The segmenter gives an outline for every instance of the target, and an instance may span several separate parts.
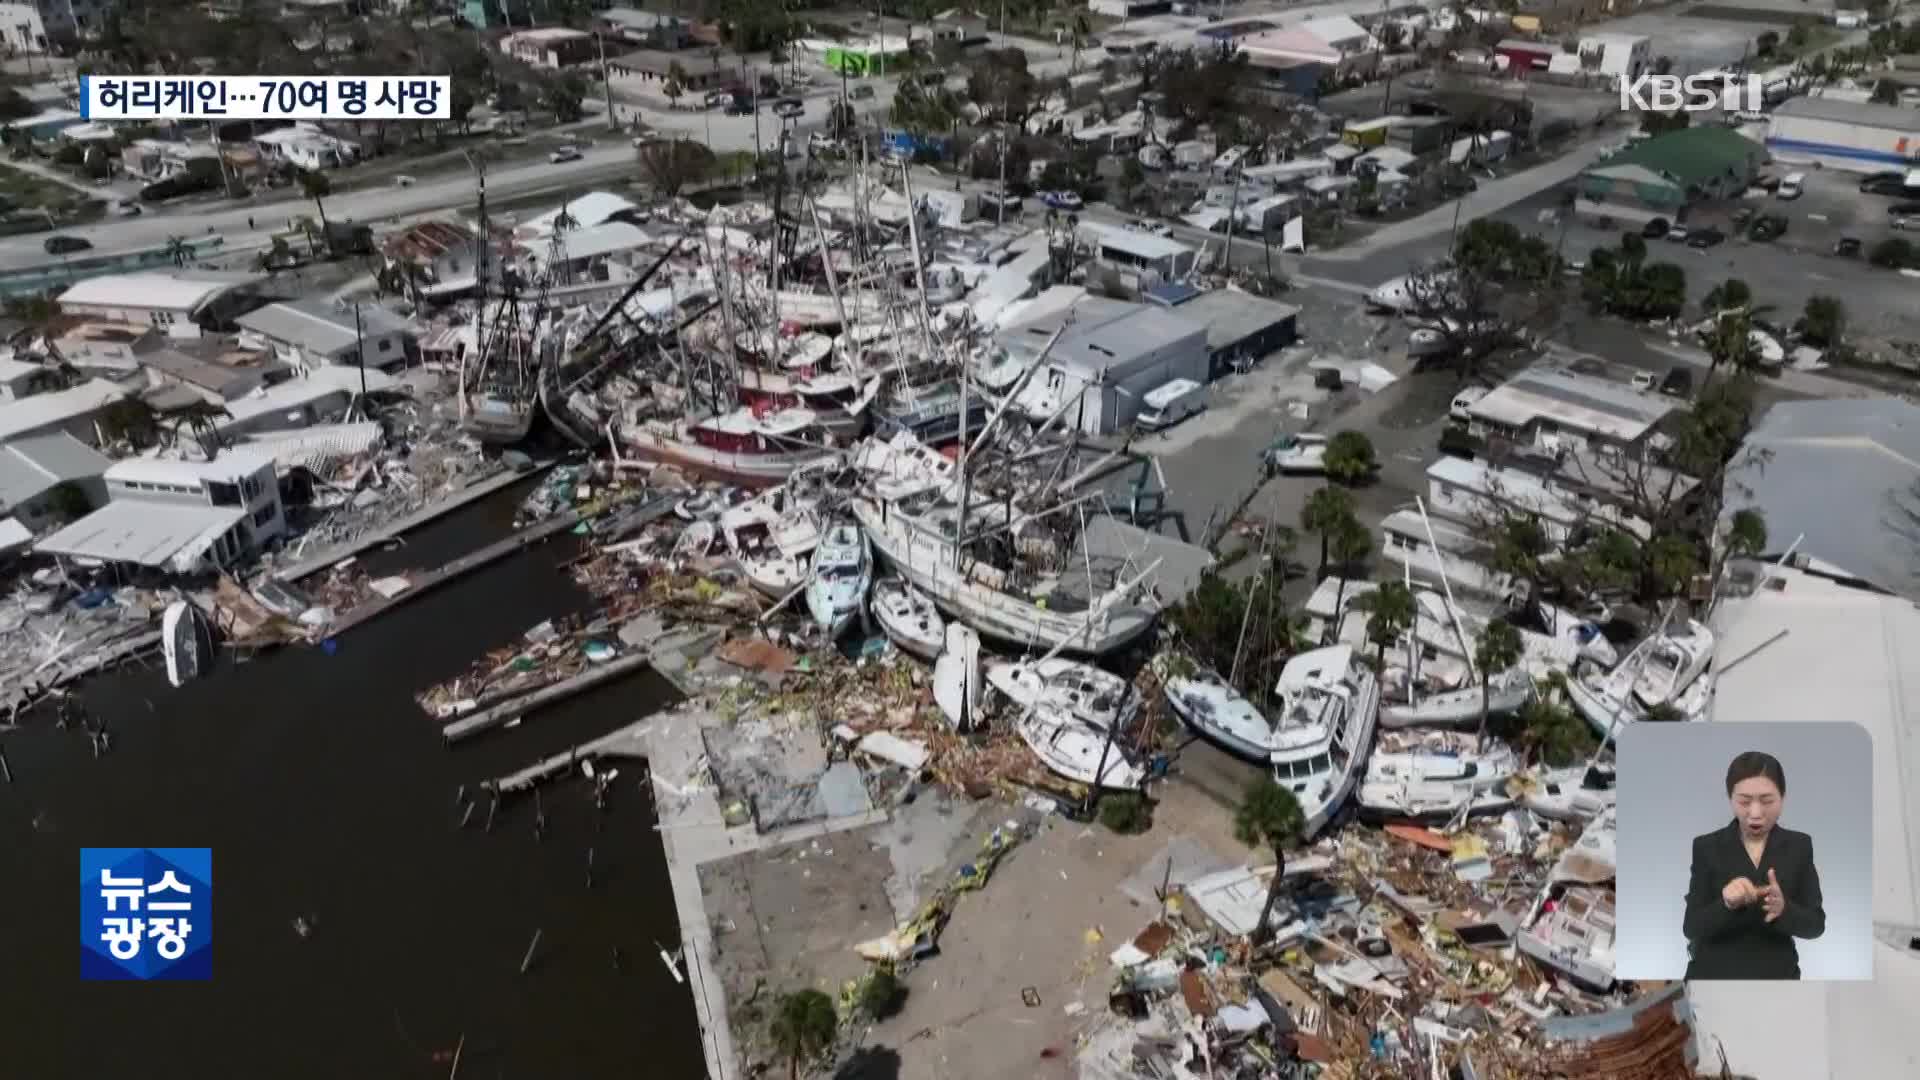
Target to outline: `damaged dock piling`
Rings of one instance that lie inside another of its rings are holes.
[[[460,741],[520,718],[537,709],[569,698],[601,684],[634,672],[650,663],[652,656],[650,652],[642,652],[612,660],[559,683],[450,722],[443,729],[443,738],[450,743]]]
[[[536,950],[542,935],[542,929],[536,929],[523,957],[522,962],[519,967],[519,974],[524,975],[528,972],[533,962]]]

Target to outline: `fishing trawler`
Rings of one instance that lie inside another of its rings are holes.
[[[843,456],[816,423],[814,414],[804,409],[786,409],[764,413],[745,407],[720,415],[699,419],[630,421],[621,431],[621,440],[631,455],[646,460],[675,465],[731,482],[760,488],[782,482],[802,467],[834,461]]]
[[[910,432],[923,443],[935,445],[956,439],[961,432],[963,415],[968,433],[977,432],[988,422],[992,404],[981,394],[964,394],[958,379],[943,381],[929,386],[909,388],[904,384],[885,395],[876,403],[873,419],[876,434],[889,439],[902,430]]]

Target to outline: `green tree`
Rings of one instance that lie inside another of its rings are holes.
[[[1389,581],[1381,584],[1377,589],[1356,601],[1356,607],[1362,607],[1370,612],[1367,624],[1367,637],[1377,648],[1377,658],[1383,666],[1385,649],[1398,641],[1401,635],[1414,625],[1418,617],[1417,602],[1411,589],[1402,582]]]
[[[1802,21],[1796,21],[1790,26],[1786,40],[1789,46],[1795,50],[1802,48],[1809,42],[1810,32],[1806,23]]]
[[[1370,477],[1378,466],[1374,446],[1364,433],[1354,430],[1345,430],[1335,434],[1329,439],[1323,461],[1328,478],[1337,483],[1345,485],[1356,484]]]
[[[1584,760],[1591,754],[1595,740],[1587,723],[1564,706],[1536,697],[1524,705],[1515,718],[1518,726],[1518,740],[1527,759],[1555,768],[1563,768]]]
[[[1843,341],[1846,319],[1845,307],[1839,299],[1825,295],[1816,295],[1808,299],[1798,328],[1804,339],[1818,346],[1825,348],[1838,346]]]
[[[1491,524],[1487,565],[1492,569],[1507,576],[1517,586],[1521,586],[1521,595],[1531,604],[1544,572],[1545,561],[1553,554],[1554,546],[1537,518],[1531,515],[1504,515]]]
[[[675,198],[689,184],[704,178],[714,167],[716,159],[712,151],[702,143],[682,138],[652,142],[642,146],[636,153],[640,170],[647,180],[667,199]]]
[[[1304,840],[1306,825],[1305,815],[1293,792],[1263,773],[1248,786],[1236,811],[1234,821],[1234,835],[1239,842],[1249,847],[1262,847],[1272,851],[1275,858],[1274,873],[1262,912],[1253,934],[1253,943],[1257,946],[1269,939],[1272,931],[1269,925],[1281,888],[1284,876],[1286,851]]]
[[[1102,824],[1115,833],[1127,835],[1143,832],[1151,826],[1151,808],[1145,797],[1136,792],[1115,792],[1101,796],[1099,807],[1099,816]]]
[[[670,107],[677,108],[678,99],[684,94],[688,79],[686,71],[677,60],[670,63],[665,83],[663,87],[663,94],[669,99]]]
[[[770,1026],[770,1034],[777,1051],[789,1062],[790,1078],[798,1078],[801,1064],[820,1058],[831,1048],[837,1032],[838,1020],[832,998],[818,990],[809,988],[782,995],[779,999]]]
[[[1750,317],[1744,310],[1717,317],[1706,335],[1703,343],[1710,360],[1709,377],[1725,368],[1733,372],[1750,371],[1760,359],[1753,343],[1753,330]]]
[[[1336,592],[1334,629],[1337,633],[1347,583],[1352,580],[1354,567],[1372,551],[1372,535],[1355,515],[1349,514],[1331,532],[1327,538],[1329,553],[1333,561],[1340,568],[1341,580]]]
[[[906,995],[906,989],[890,967],[881,966],[875,968],[861,985],[859,993],[860,1008],[875,1021],[887,1019],[897,1013]]]
[[[177,267],[184,267],[192,258],[194,249],[184,236],[174,235],[168,237],[166,247],[167,254]]]
[[[298,182],[306,198],[313,201],[320,220],[322,240],[330,254],[332,248],[332,237],[324,206],[324,198],[332,194],[332,186],[329,177],[324,173],[312,170],[300,170],[297,174]]]
[[[1891,269],[1899,269],[1912,266],[1916,264],[1915,251],[1912,243],[1904,237],[1896,236],[1889,236],[1876,244],[1868,253],[1869,261],[1878,266]]]
[[[1703,311],[1709,315],[1716,315],[1721,312],[1736,309],[1744,309],[1750,307],[1752,302],[1752,291],[1744,279],[1730,278],[1711,289],[1703,299],[1702,304]]]
[[[1736,511],[1730,520],[1726,544],[1729,556],[1756,556],[1766,551],[1768,540],[1768,531],[1763,513],[1756,509],[1749,508]]]
[[[1327,571],[1330,541],[1333,534],[1356,516],[1354,498],[1346,489],[1327,484],[1308,496],[1302,511],[1301,528],[1303,532],[1318,535],[1320,539],[1320,555],[1316,573],[1318,578],[1324,578]]]
[[[1518,632],[1511,624],[1496,618],[1488,620],[1475,641],[1474,660],[1482,692],[1482,705],[1479,726],[1478,738],[1483,749],[1486,740],[1490,706],[1491,687],[1496,678],[1514,667],[1523,657],[1523,645]]]

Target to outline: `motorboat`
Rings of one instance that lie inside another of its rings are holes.
[[[1177,674],[1183,664],[1170,655],[1164,654],[1156,659],[1154,666],[1162,684],[1162,692],[1174,713],[1190,730],[1241,757],[1265,765],[1283,744],[1278,728],[1255,706],[1216,673],[1206,669],[1195,669],[1187,674]]]
[[[989,665],[985,673],[986,683],[1005,697],[1017,709],[1051,708],[1101,732],[1119,726],[1122,730],[1138,711],[1138,700],[1127,680],[1086,663],[1055,657],[1033,662],[1002,662]]]
[[[1473,735],[1462,732],[1428,731],[1420,732],[1383,732],[1359,788],[1359,806],[1375,815],[1415,819],[1450,818],[1463,812],[1469,814],[1500,811],[1512,805],[1515,800],[1506,790],[1507,781],[1516,771],[1517,761],[1510,747],[1491,741],[1482,749]]]
[[[905,652],[928,661],[934,661],[940,654],[946,639],[945,621],[932,601],[909,584],[897,578],[889,577],[877,581],[873,586],[871,607],[876,621],[885,635]]]
[[[823,531],[817,496],[796,486],[805,476],[803,472],[781,487],[771,489],[723,511],[718,518],[719,531],[745,577],[755,589],[772,598],[781,600],[806,580],[810,567],[810,556],[819,543]]]
[[[1615,773],[1611,768],[1595,764],[1520,773],[1508,783],[1509,792],[1515,794],[1526,809],[1542,817],[1569,822],[1585,822],[1616,805]]]
[[[1113,790],[1137,790],[1144,785],[1145,770],[1134,760],[1120,741],[1086,726],[1071,716],[1047,707],[1026,711],[1015,723],[1018,734],[1049,769],[1072,781]]]
[[[1611,990],[1615,981],[1615,911],[1613,890],[1586,885],[1554,887],[1542,900],[1532,920],[1514,940],[1521,952],[1558,971],[1586,990],[1604,994]]]
[[[1549,884],[1564,882],[1596,885],[1614,881],[1616,876],[1617,810],[1609,807],[1590,819],[1574,844],[1562,851],[1549,877]]]
[[[835,639],[845,632],[861,609],[873,575],[873,563],[868,539],[854,522],[842,520],[832,524],[813,552],[805,601],[814,620]]]
[[[797,470],[841,458],[841,452],[828,444],[828,436],[810,410],[794,408],[763,412],[744,407],[721,415],[699,419],[634,421],[620,432],[626,449],[637,458],[674,465],[752,487],[764,487],[783,482]]]
[[[1304,834],[1310,838],[1324,828],[1351,794],[1365,764],[1374,739],[1379,701],[1379,682],[1361,655],[1349,645],[1338,645],[1299,653],[1286,663],[1275,689],[1281,700],[1269,762],[1276,781],[1293,792],[1305,815]]]
[[[1327,437],[1319,434],[1282,434],[1261,453],[1261,463],[1268,471],[1284,474],[1316,474],[1325,472],[1325,457],[1329,443]]]
[[[162,629],[162,648],[170,684],[177,688],[205,673],[212,661],[212,638],[210,625],[200,608],[188,600],[175,600],[164,611]]]
[[[961,624],[950,623],[945,626],[944,647],[935,662],[933,681],[933,693],[936,703],[957,731],[966,732],[973,730],[980,720],[984,685],[981,668],[981,640],[973,630]]]
[[[1585,674],[1567,679],[1565,686],[1568,701],[1602,739],[1617,738],[1622,728],[1669,713],[1655,713],[1644,704],[1641,667],[1649,655],[1671,639],[1658,634],[1643,642],[1611,671]],[[1660,702],[1682,721],[1697,722],[1710,718],[1715,686],[1710,647],[1697,671],[1678,693]],[[1656,696],[1678,679],[1663,674],[1652,681],[1649,696]],[[1667,669],[1671,672],[1684,671],[1688,665],[1684,661]],[[1671,650],[1667,655],[1673,659],[1680,650]]]
[[[1661,705],[1677,705],[1676,699],[1707,671],[1713,660],[1715,640],[1711,630],[1698,621],[1688,620],[1685,628],[1678,631],[1668,630],[1654,638],[1634,679],[1633,696],[1642,707],[1652,709]]]

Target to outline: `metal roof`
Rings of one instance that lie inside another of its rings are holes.
[[[1712,712],[1714,723],[1824,722],[1860,724],[1873,739],[1872,917],[1876,925],[1912,927],[1920,921],[1920,712],[1920,702],[1906,693],[1920,687],[1920,612],[1911,601],[1840,584],[1792,567],[1772,571],[1781,586],[1723,602],[1711,617],[1720,656]],[[1875,945],[1872,982],[1694,982],[1689,987],[1699,1042],[1712,1061],[1723,1046],[1731,1069],[1741,1075],[1824,1078],[1909,1075],[1920,1046],[1920,953],[1882,941]]]
[[[1177,307],[1203,294],[1204,290],[1183,282],[1168,282],[1149,289],[1145,295],[1148,301],[1168,307]]]
[[[1238,289],[1222,288],[1202,291],[1174,309],[1182,317],[1206,327],[1209,350],[1216,351],[1227,348],[1283,322],[1296,319],[1300,312],[1299,307],[1256,296]]]
[[[1920,599],[1920,408],[1893,398],[1780,401],[1767,411],[1748,438],[1746,447],[1764,452],[1764,462],[1742,457],[1728,475],[1725,513],[1753,507],[1765,515],[1772,548],[1781,553],[1798,537],[1804,537],[1798,550],[1910,599]]]
[[[640,227],[624,221],[608,221],[598,225],[565,232],[563,237],[564,255],[567,260],[586,259],[619,252],[637,250],[651,241],[649,235]],[[529,259],[536,263],[546,263],[550,250],[544,243],[533,247],[529,252]]]
[[[154,458],[127,458],[111,464],[105,471],[104,477],[113,482],[199,485],[200,481],[227,482],[238,477],[249,476],[273,464],[272,456],[257,450],[229,449],[220,453],[214,460],[205,462]]]
[[[104,275],[76,282],[56,299],[63,306],[80,305],[193,312],[222,295],[257,279],[254,275],[224,275],[140,272]]]
[[[1126,368],[1139,357],[1197,334],[1204,338],[1204,328],[1199,324],[1159,307],[1129,305],[1131,309],[1107,320],[1090,324],[1076,324],[1061,337],[1048,359],[1049,365],[1072,369],[1085,376],[1097,380],[1110,370]]]
[[[1907,107],[1820,97],[1795,97],[1779,105],[1771,115],[1775,118],[1802,118],[1852,124],[1901,132],[1920,131],[1920,112]]]
[[[1628,442],[1636,440],[1675,408],[1671,398],[1634,390],[1629,386],[1553,368],[1532,368],[1490,391],[1468,410],[1477,419],[1519,428],[1537,419],[1548,419],[1562,425]]]
[[[99,379],[94,379],[66,390],[47,392],[0,404],[0,442],[10,441],[19,436],[31,434],[86,416],[110,403],[127,397],[127,393],[114,383]]]
[[[63,482],[99,476],[111,464],[107,458],[65,432],[54,432],[23,437],[0,445],[0,515]]]
[[[218,537],[247,516],[245,508],[186,505],[137,499],[121,498],[38,541],[35,552],[163,568],[178,555],[196,557],[212,546]]]
[[[391,333],[417,334],[416,325],[376,304],[361,305],[359,309],[359,331],[356,335],[355,311],[352,307],[340,308],[326,301],[309,299],[271,304],[235,319],[236,324],[278,342],[305,348],[321,354],[330,354],[354,346],[360,337],[372,338]]]

